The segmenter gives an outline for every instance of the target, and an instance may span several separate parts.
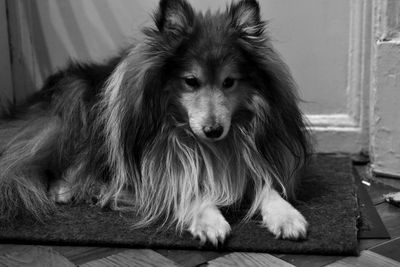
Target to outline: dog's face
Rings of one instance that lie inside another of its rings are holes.
[[[209,141],[219,141],[228,135],[235,112],[241,107],[246,99],[245,94],[250,86],[248,73],[251,69],[240,46],[241,39],[243,35],[242,27],[250,27],[259,21],[258,6],[251,6],[252,1],[244,1],[224,13],[210,14],[196,14],[186,1],[174,0],[160,2],[161,14],[158,22],[158,26],[166,42],[176,42],[174,57],[170,59],[171,84],[172,90],[177,91],[178,102],[183,111],[193,133],[201,139]],[[244,6],[243,2],[250,3]],[[162,5],[167,3],[167,7]]]
[[[211,72],[211,67],[209,62],[203,62],[193,61],[186,70],[181,73],[180,85],[180,94],[179,101],[186,112],[189,124],[192,131],[199,137],[203,139],[216,141],[224,138],[229,131],[231,123],[232,115],[237,107],[241,90],[241,75],[234,64],[223,64],[220,66],[213,66],[217,68]]]

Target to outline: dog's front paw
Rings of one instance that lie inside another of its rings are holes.
[[[214,246],[218,246],[218,242],[223,243],[225,239],[231,230],[229,223],[225,219],[220,212],[216,207],[207,207],[200,213],[196,217],[189,228],[189,230],[193,236],[200,239],[201,244],[204,244],[207,240],[213,244]]]
[[[49,194],[49,198],[55,202],[59,204],[65,204],[69,203],[72,199],[73,195],[72,193],[72,189],[68,183],[63,180],[59,180],[55,182],[54,182],[50,185]]]
[[[308,225],[307,221],[305,219],[300,212],[295,209],[292,205],[281,197],[276,191],[272,189],[265,197],[262,203],[261,208],[261,212],[263,220],[263,225],[269,229],[275,236],[276,238],[291,239],[295,240],[300,239],[306,238]]]
[[[294,208],[288,203],[282,203],[280,208],[273,209],[269,209],[267,213],[263,214],[263,225],[269,229],[275,236],[277,238],[297,240],[306,238],[307,232],[308,224],[304,217]]]

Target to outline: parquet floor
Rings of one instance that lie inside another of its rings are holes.
[[[276,255],[257,253],[223,253],[194,251],[172,250],[128,249],[121,248],[91,247],[47,246],[39,246],[4,244],[0,244],[0,266],[83,266],[87,267],[102,266],[227,266],[302,266],[306,267],[333,266],[400,266],[400,209],[383,201],[382,194],[394,191],[392,187],[400,188],[400,180],[395,180],[380,178],[371,178],[367,176],[365,167],[356,167],[363,179],[368,179],[372,185],[366,188],[378,212],[391,236],[390,240],[367,239],[361,240],[359,244],[362,251],[359,257],[324,256],[302,255],[290,255],[286,254]]]

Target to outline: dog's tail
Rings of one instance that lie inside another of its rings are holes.
[[[49,164],[51,164],[51,155],[56,146],[58,131],[58,121],[56,117],[52,117],[36,115],[23,120],[15,121],[6,121],[0,122],[0,135],[1,139],[0,146],[0,220],[5,221],[10,221],[21,215],[30,215],[40,220],[46,217],[54,208],[54,204],[47,196],[47,188],[48,180],[44,170],[49,169]]]

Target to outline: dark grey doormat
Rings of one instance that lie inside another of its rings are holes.
[[[314,159],[303,178],[299,198],[299,203],[295,205],[302,213],[310,224],[309,232],[307,240],[299,241],[277,240],[265,229],[260,227],[257,219],[241,225],[239,215],[232,210],[225,214],[232,227],[232,234],[218,250],[223,251],[234,251],[284,253],[354,255],[358,254],[357,239],[357,218],[359,214],[354,178],[350,159],[344,156],[328,155],[318,155]],[[96,207],[82,206],[65,206],[60,208],[62,215],[56,215],[43,224],[25,220],[13,225],[1,225],[0,230],[0,242],[15,243],[71,245],[116,246],[122,247],[215,250],[210,244],[200,247],[198,241],[193,239],[188,232],[179,237],[172,229],[157,233],[156,228],[136,229],[130,229],[129,222],[135,219],[132,215],[111,211],[103,211]]]

